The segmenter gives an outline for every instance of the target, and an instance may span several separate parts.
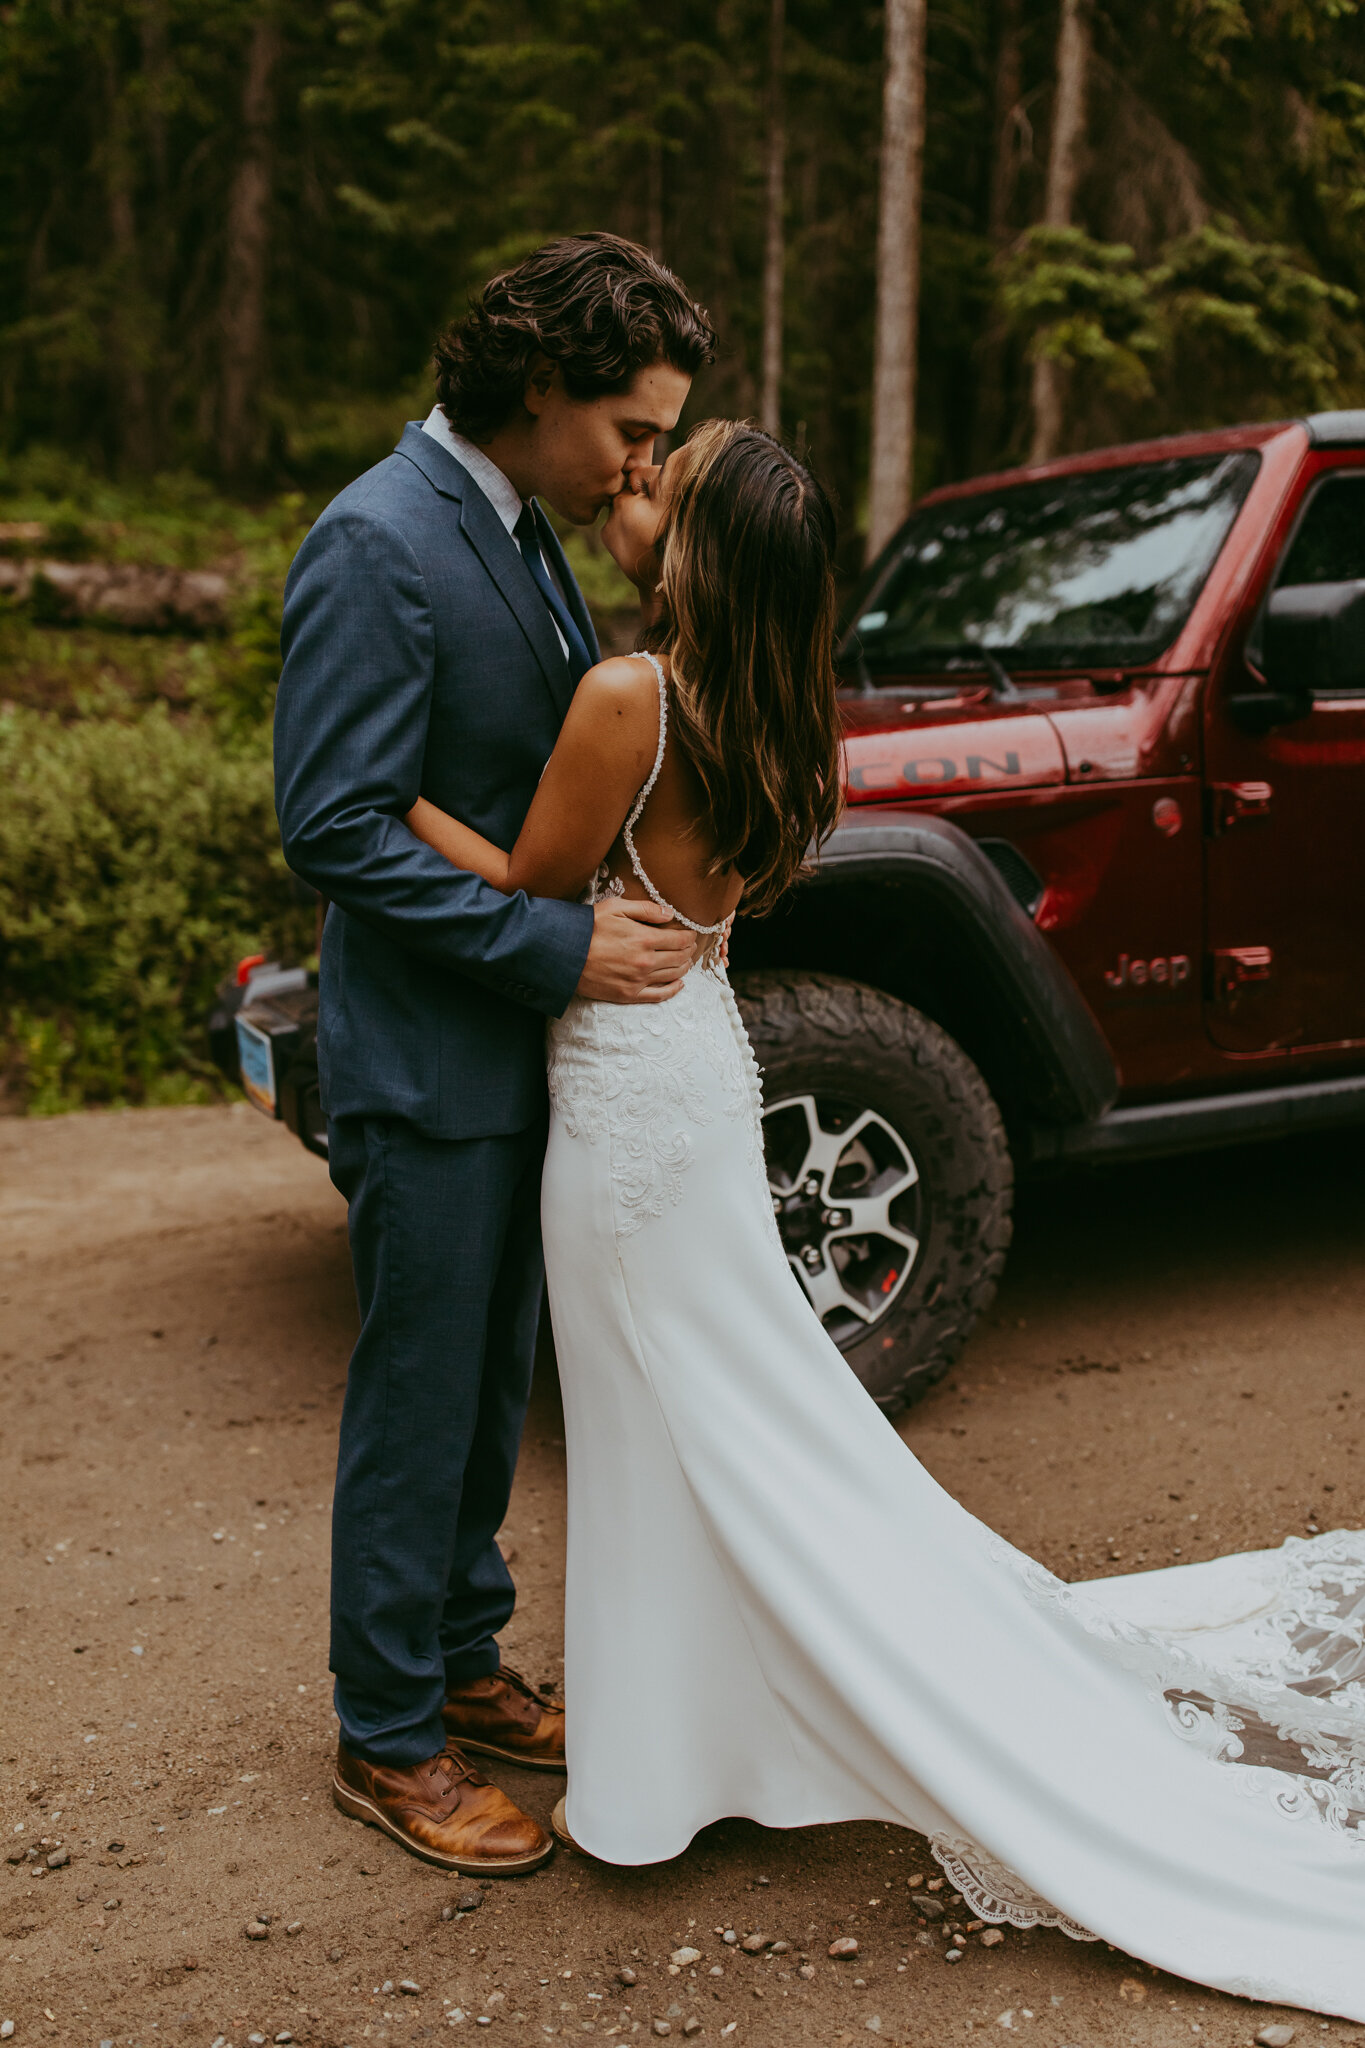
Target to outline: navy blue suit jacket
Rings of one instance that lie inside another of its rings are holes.
[[[573,684],[550,614],[513,540],[465,468],[414,421],[392,455],[340,492],[308,533],[286,581],[275,735],[276,799],[286,861],[330,901],[321,950],[318,1054],[323,1104],[329,1115],[399,1115],[434,1137],[465,1138],[526,1129],[545,1105],[544,1017],[561,1014],[577,985],[591,939],[592,913],[585,905],[500,893],[418,841],[402,820],[419,793],[506,849],[514,844],[571,699]],[[594,628],[561,550],[545,549],[588,647],[596,658]]]

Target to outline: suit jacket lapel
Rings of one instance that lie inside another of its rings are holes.
[[[601,660],[600,648],[586,603],[574,576],[563,548],[548,518],[537,500],[534,505],[538,516],[537,524],[542,543],[542,552],[550,566],[594,664]]]
[[[483,494],[453,454],[421,430],[420,423],[409,422],[396,451],[414,462],[439,493],[459,503],[461,529],[520,625],[535,656],[561,720],[566,712],[574,690],[553,621],[514,541]],[[580,607],[583,601],[565,564],[565,574]]]
[[[551,615],[522,558],[520,550],[482,493],[470,484],[461,503],[461,527],[526,634],[561,718],[565,715],[573,693],[573,686]]]

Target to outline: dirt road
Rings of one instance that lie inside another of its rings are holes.
[[[711,1829],[671,1866],[616,1873],[561,1854],[535,1878],[482,1889],[432,1871],[335,1813],[327,1792],[333,1723],[326,1659],[328,1508],[339,1402],[354,1318],[340,1205],[320,1164],[245,1107],[0,1122],[0,1823],[13,1864],[0,1864],[0,2011],[17,2043],[384,2043],[472,2036],[529,2044],[551,2037],[674,2038],[744,2048],[831,2048],[872,2039],[924,2048],[1004,2033],[1046,2048],[1238,2048],[1274,2019],[1292,2022],[1295,2043],[1365,2041],[1365,2028],[1238,2003],[1163,1977],[1102,1946],[1018,1933],[947,1968],[906,1878],[936,1873],[918,1839],[875,1824],[778,1836],[737,1821]],[[1257,1545],[1365,1516],[1357,1445],[1365,1396],[1365,1255],[1358,1139],[1350,1134],[1030,1190],[999,1307],[958,1372],[904,1423],[907,1442],[972,1511],[1065,1576],[1087,1576]],[[507,1534],[522,1595],[507,1650],[537,1680],[560,1670],[564,1460],[556,1387],[540,1373]],[[507,1770],[505,1787],[544,1818],[559,1782]],[[725,1929],[789,1941],[790,1953],[750,1957],[720,1939]],[[828,1943],[850,1933],[861,1943],[856,1962],[829,1962]],[[247,1921],[269,1915],[267,1938],[247,1940]],[[701,1954],[669,1971],[679,1946]]]

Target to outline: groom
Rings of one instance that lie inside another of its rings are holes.
[[[527,1400],[542,1283],[538,1192],[546,1128],[544,1025],[575,996],[628,1004],[669,999],[691,962],[694,942],[652,905],[610,897],[595,906],[501,894],[417,841],[402,821],[419,794],[510,849],[581,676],[599,653],[583,599],[538,496],[571,523],[587,525],[652,457],[655,438],[675,427],[694,372],[712,357],[714,334],[677,279],[643,249],[608,234],[552,242],[497,278],[436,345],[438,406],[323,512],[298,553],[286,586],[276,730],[277,802],[286,859],[328,899],[320,966],[318,1049],[332,1179],[346,1198],[361,1323],[343,1407],[333,1521],[331,1661],[341,1732],[333,1795],[344,1812],[381,1828],[425,1860],[467,1873],[506,1875],[534,1869],[551,1853],[551,1837],[468,1764],[465,1751],[562,1771],[564,1710],[501,1663],[496,1638],[513,1611],[514,1586],[494,1539],[507,1507]]]

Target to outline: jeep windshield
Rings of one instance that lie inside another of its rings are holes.
[[[845,647],[874,685],[879,672],[889,676],[974,668],[1119,668],[1150,662],[1169,646],[1187,618],[1254,479],[1260,457],[1252,450],[1228,454],[1177,458],[1017,484],[929,505],[907,521],[890,556],[863,598]]]

